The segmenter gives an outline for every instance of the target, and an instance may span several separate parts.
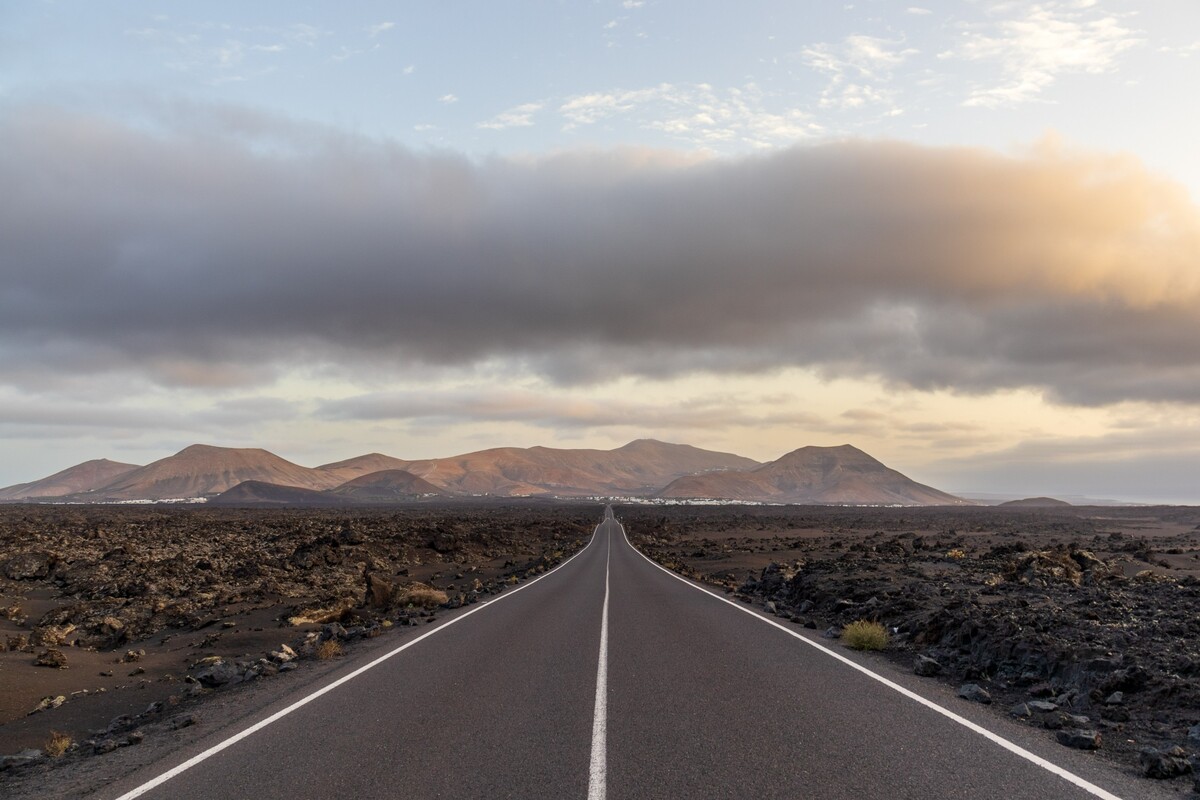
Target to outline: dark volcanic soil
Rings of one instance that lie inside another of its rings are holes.
[[[1200,751],[1200,508],[967,508],[869,509],[821,507],[634,507],[619,509],[633,543],[664,565],[835,638],[845,624],[862,619],[883,623],[891,633],[886,655],[954,685],[975,684],[988,693],[997,713],[1012,714],[1065,743],[1099,745],[1100,753],[1151,777],[1174,780],[1182,793],[1191,789]]]
[[[470,604],[524,578],[542,572],[585,544],[598,517],[597,507],[509,503],[428,505],[388,510],[255,510],[122,506],[0,506],[0,785],[8,772],[42,767],[4,756],[45,747],[54,731],[65,733],[76,743],[68,759],[132,742],[142,726],[183,713],[211,691],[289,671],[298,659],[324,657],[356,640],[384,635],[389,627],[430,623],[440,609]]]

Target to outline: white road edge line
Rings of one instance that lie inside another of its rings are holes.
[[[597,525],[587,545],[568,559],[544,574],[516,588],[478,606],[397,647],[372,661],[308,695],[255,724],[226,739],[134,789],[120,796],[115,800],[132,800],[157,787],[247,737],[288,715],[316,699],[420,642],[476,613],[533,585],[564,567],[593,544],[601,526]]]
[[[824,646],[805,637],[783,625],[684,578],[654,561],[631,544],[622,524],[621,529],[627,544],[639,555],[653,566],[686,585],[774,627],[856,670],[874,680],[982,736],[1018,756],[1073,784],[1091,794],[1104,800],[1122,800],[1118,796],[1031,752],[987,729],[916,693],[878,674],[848,658]]]
[[[608,533],[608,552],[606,558],[605,589],[602,616],[592,735],[592,742],[589,777],[588,800],[606,800],[606,769],[607,687],[608,621],[609,593],[609,568],[611,557],[611,533]]]

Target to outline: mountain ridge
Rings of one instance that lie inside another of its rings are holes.
[[[659,492],[658,497],[676,499],[728,499],[752,502],[776,502],[802,504],[891,505],[970,505],[970,502],[917,482],[883,464],[863,451],[848,444],[832,447],[806,446],[785,454],[779,458],[747,472],[687,476],[674,481]]]
[[[403,460],[377,452],[307,468],[260,448],[231,448],[197,444],[144,466],[109,464],[117,476],[104,482],[105,470],[78,465],[45,479],[0,490],[0,500],[37,499],[24,493],[26,488],[75,471],[77,491],[58,495],[61,500],[73,502],[122,502],[222,498],[221,502],[267,504],[320,502],[322,492],[354,502],[399,502],[429,496],[566,497],[617,496],[864,505],[919,505],[968,504],[961,499],[914,481],[851,445],[800,448],[764,464],[738,455],[649,439],[638,439],[611,450],[499,447],[437,459]],[[87,485],[89,470],[95,474],[93,484]]]

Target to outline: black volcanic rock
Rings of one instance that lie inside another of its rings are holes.
[[[275,507],[286,506],[309,507],[341,507],[354,504],[352,499],[325,492],[268,483],[260,481],[244,481],[210,500],[209,505],[240,507]]]
[[[1053,498],[1047,497],[1034,497],[1009,501],[998,504],[1002,507],[1025,508],[1051,508],[1069,506],[1073,504]]]
[[[389,469],[368,474],[352,480],[332,490],[328,494],[359,502],[382,503],[411,500],[431,496],[444,496],[450,493],[404,470],[398,469]]]

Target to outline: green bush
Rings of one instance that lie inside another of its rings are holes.
[[[847,646],[856,650],[882,650],[886,648],[889,637],[886,629],[881,623],[864,620],[858,620],[846,626],[843,630],[841,640]]]

